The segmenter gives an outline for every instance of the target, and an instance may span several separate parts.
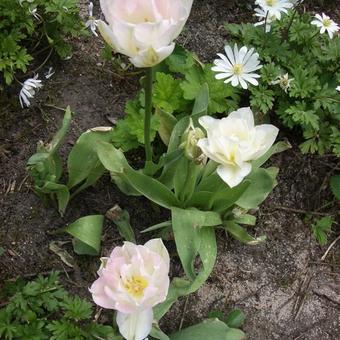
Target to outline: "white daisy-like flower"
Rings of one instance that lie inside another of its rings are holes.
[[[281,13],[287,13],[289,8],[290,9],[295,5],[288,0],[255,0],[255,4],[260,6],[266,14],[268,11],[268,16],[275,16],[279,21],[281,18]]]
[[[259,21],[260,22],[255,23],[254,26],[261,26],[266,25],[265,31],[267,33],[271,31],[271,26],[272,22],[276,21],[277,19],[275,15],[271,15],[267,12],[262,9],[264,8],[258,7],[260,8],[255,8],[255,16],[258,17]]]
[[[287,72],[286,74],[278,76],[276,80],[273,81],[269,84],[275,85],[279,84],[280,87],[287,93],[287,92],[291,85],[291,82],[295,79],[293,78],[289,78],[289,76]]]
[[[326,30],[331,40],[333,37],[335,32],[339,31],[340,28],[339,25],[332,20],[330,19],[331,18],[323,13],[322,12],[322,16],[318,14],[314,15],[316,19],[311,22],[311,24],[316,26],[320,28],[320,33],[322,34],[326,32]]]
[[[336,89],[336,91],[340,92],[340,86],[337,86]]]
[[[248,89],[248,83],[257,86],[259,82],[255,79],[261,76],[254,72],[262,67],[259,60],[259,54],[254,52],[254,48],[248,49],[245,45],[239,50],[237,45],[235,43],[234,50],[228,45],[225,46],[225,51],[226,55],[219,53],[218,55],[221,59],[214,60],[214,67],[211,67],[213,71],[219,73],[214,77],[217,79],[225,79],[224,83],[231,83],[231,85],[235,87],[240,84],[243,89]]]
[[[25,81],[22,85],[23,85],[21,90],[19,94],[19,99],[22,109],[25,105],[29,108],[30,104],[29,98],[33,98],[37,89],[42,87],[41,80],[38,79],[38,73],[34,78],[30,78]]]
[[[36,20],[41,21],[42,19],[38,12],[37,13],[37,8],[32,9],[30,8],[29,8],[29,12]]]
[[[89,18],[86,23],[85,26],[90,29],[95,36],[98,37],[98,35],[96,31],[96,29],[98,25],[97,21],[93,16],[93,4],[91,1],[88,6],[89,14]]]

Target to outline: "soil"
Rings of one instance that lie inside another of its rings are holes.
[[[282,130],[280,137],[289,139],[293,146],[291,150],[273,157],[269,164],[280,167],[278,185],[259,210],[254,212],[257,217],[257,225],[251,232],[256,235],[265,234],[268,240],[260,246],[245,246],[229,238],[224,233],[218,233],[218,260],[212,275],[200,290],[187,298],[180,299],[163,319],[161,325],[167,333],[200,322],[214,309],[226,313],[235,308],[241,309],[247,317],[244,327],[248,339],[264,340],[285,339],[315,340],[338,339],[340,334],[339,305],[340,284],[339,280],[340,252],[336,244],[330,251],[325,260],[320,260],[327,248],[319,246],[312,237],[310,223],[305,222],[306,212],[312,211],[319,218],[326,214],[333,214],[340,205],[322,209],[323,205],[333,199],[328,187],[329,178],[339,167],[339,160],[331,155],[320,156],[302,155],[297,146],[298,137],[287,131]],[[90,37],[74,41],[74,54],[71,60],[53,63],[56,73],[38,94],[34,103],[29,109],[20,109],[17,98],[18,88],[12,87],[7,98],[3,98],[0,110],[0,140],[1,150],[0,181],[0,245],[6,251],[0,257],[0,282],[19,277],[29,278],[52,270],[69,271],[57,255],[49,251],[49,244],[56,240],[69,242],[66,246],[71,253],[70,239],[67,235],[58,233],[59,229],[80,217],[92,214],[103,214],[116,203],[129,211],[134,229],[141,230],[168,217],[166,212],[160,210],[145,199],[123,196],[106,175],[93,187],[82,193],[71,202],[64,217],[60,217],[55,208],[44,206],[32,190],[32,183],[25,170],[27,159],[34,153],[39,140],[47,141],[51,139],[61,121],[63,113],[60,109],[69,105],[75,113],[67,140],[61,151],[64,159],[80,134],[90,128],[97,126],[110,126],[113,119],[121,117],[126,100],[134,95],[138,87],[138,77],[123,77],[116,73],[100,58],[101,40]],[[228,37],[222,25],[227,21],[249,21],[249,3],[224,0],[197,0],[185,30],[180,39],[181,43],[197,53],[202,60],[210,62],[222,48]],[[89,297],[87,288],[95,278],[99,262],[97,257],[81,257],[73,254],[77,265],[69,274],[62,276],[65,284],[78,294]],[[112,247],[121,244],[122,240],[112,223],[106,219],[103,238],[102,255],[107,254]],[[178,274],[180,266],[176,258],[172,260],[173,274]],[[329,239],[329,243],[336,239],[339,232],[337,223]],[[86,2],[81,0],[82,11],[86,16]],[[147,239],[137,232],[138,241],[142,243]],[[136,162],[142,153],[141,149],[139,153],[132,155]],[[99,13],[98,3],[94,12]]]

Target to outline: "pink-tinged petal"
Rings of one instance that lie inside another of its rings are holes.
[[[115,301],[111,299],[105,294],[103,280],[100,278],[94,282],[89,290],[91,292],[92,296],[93,299],[96,304],[104,308],[111,309],[115,309]]]
[[[162,240],[160,238],[154,239],[150,240],[143,245],[160,256],[163,259],[168,269],[170,265],[170,259],[169,254],[167,249],[164,245]]]
[[[171,44],[171,45],[160,48],[156,50],[152,48],[146,49],[148,50],[141,51],[135,56],[130,58],[131,63],[135,65],[137,67],[151,67],[156,65],[161,62],[169,56],[173,51],[175,47],[174,43]]]
[[[151,331],[153,319],[153,312],[151,308],[142,311],[131,314],[126,314],[118,312],[117,314],[116,321],[119,328],[119,331],[123,337],[127,340],[144,340],[148,336]]]

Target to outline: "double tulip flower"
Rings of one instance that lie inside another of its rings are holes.
[[[173,52],[175,45],[174,41],[181,32],[189,16],[193,0],[100,0],[101,7],[108,25],[103,21],[98,21],[98,28],[105,41],[117,52],[125,55],[129,57],[131,63],[138,67],[151,67],[161,62]]]

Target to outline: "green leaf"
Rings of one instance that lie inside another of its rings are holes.
[[[323,246],[327,244],[328,240],[327,235],[331,232],[331,228],[334,222],[332,218],[330,216],[326,216],[322,218],[315,221],[315,222],[312,226],[312,230],[315,237],[321,246]]]
[[[116,205],[106,213],[106,217],[113,221],[113,223],[117,226],[119,233],[126,241],[130,241],[131,242],[136,243],[136,241],[133,229],[131,226],[130,221],[130,217],[128,211],[122,209],[117,205]]]
[[[123,152],[115,148],[112,144],[104,142],[98,142],[96,148],[97,154],[99,159],[105,168],[109,171],[117,175],[118,175],[122,174],[125,168],[128,167],[128,164]]]
[[[65,231],[71,235],[75,238],[74,243],[74,250],[77,254],[82,255],[97,255],[100,253],[100,249],[101,237],[104,219],[104,216],[100,215],[91,215],[80,218],[71,224],[65,227]]]
[[[244,323],[245,319],[245,315],[241,310],[237,309],[236,309],[232,311],[227,315],[225,322],[229,327],[234,328],[240,328]]]
[[[157,71],[156,76],[156,80],[154,84],[153,91],[153,104],[158,108],[168,113],[172,113],[178,109],[183,106],[183,92],[180,86],[180,80],[174,78],[169,74],[162,73]]]
[[[110,142],[112,135],[112,128],[94,128],[82,134],[73,147],[69,155],[67,164],[69,176],[68,187],[72,188],[85,180],[87,181],[82,186],[82,190],[95,183],[103,173],[105,169],[99,160],[96,150],[96,146],[99,141]]]
[[[223,224],[225,228],[235,239],[239,241],[248,245],[256,245],[261,243],[265,241],[267,237],[263,236],[262,236],[255,238],[248,234],[245,230],[245,229],[240,226],[236,223],[232,221],[227,221]]]
[[[156,116],[159,122],[159,127],[158,132],[164,144],[167,145],[169,144],[171,134],[173,129],[177,122],[177,120],[173,115],[162,110],[158,108],[156,108],[155,112],[155,116]]]
[[[241,207],[245,209],[254,209],[266,199],[269,194],[277,184],[276,179],[278,172],[278,168],[271,168],[265,169],[261,168],[257,168],[252,171],[250,175],[246,179],[250,179],[251,184],[243,194],[237,201],[236,204]]]
[[[169,68],[171,72],[176,73],[180,73],[185,74],[187,70],[191,69],[194,64],[194,60],[192,54],[181,46],[180,47],[177,43],[174,51],[165,61]]]
[[[252,168],[258,168],[264,164],[271,156],[275,154],[280,153],[289,149],[292,147],[290,143],[287,141],[280,141],[272,146],[264,155],[257,159],[252,162]]]
[[[150,336],[153,338],[160,340],[170,340],[168,336],[159,328],[158,323],[157,325],[153,325],[152,329],[150,333]]]
[[[195,100],[192,112],[192,116],[199,117],[208,113],[209,99],[209,88],[207,83],[204,83],[201,87],[195,98]]]
[[[190,210],[185,210],[178,208],[171,208],[172,218],[172,224],[177,250],[184,270],[186,274],[191,280],[195,280],[196,274],[193,265],[194,265],[194,261],[202,245],[208,242],[204,239],[205,235],[203,227],[210,227],[220,225],[222,222],[219,214],[212,212],[205,212],[194,209]],[[210,261],[211,259],[200,257],[204,267],[205,267],[204,263]],[[214,256],[214,251],[213,249],[206,256]]]
[[[62,126],[61,127],[53,138],[51,142],[49,147],[51,152],[56,152],[58,151],[66,136],[67,132],[68,132],[72,117],[72,113],[69,106],[65,109],[65,114],[62,122]]]
[[[340,200],[340,175],[335,175],[331,177],[330,182],[331,189],[333,194],[337,200]]]
[[[209,319],[197,325],[192,326],[178,332],[174,334],[170,335],[170,340],[205,340],[209,339],[214,340],[240,340],[245,339],[245,334],[241,330],[229,328],[225,323],[219,320]]]
[[[52,182],[46,181],[43,187],[39,188],[39,191],[48,194],[53,194],[56,196],[58,203],[58,210],[62,217],[68,204],[70,198],[70,194],[68,189],[66,185],[56,183]]]

